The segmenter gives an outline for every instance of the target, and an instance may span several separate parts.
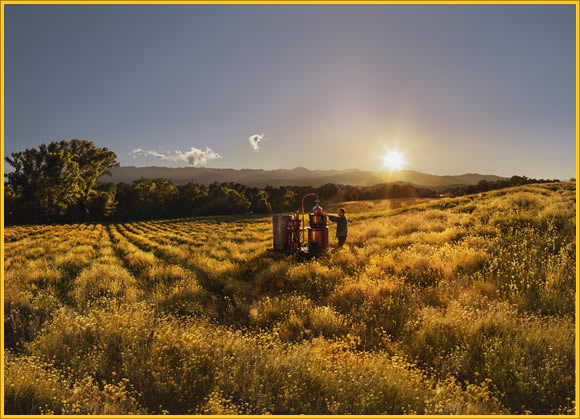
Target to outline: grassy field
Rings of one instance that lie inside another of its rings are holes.
[[[362,206],[349,206],[349,244],[312,261],[272,252],[271,217],[215,217],[130,223],[10,227],[5,230],[5,413],[16,414],[159,414],[413,414],[570,414],[575,412],[575,183],[522,186],[478,195],[393,206],[374,204],[367,213]]]

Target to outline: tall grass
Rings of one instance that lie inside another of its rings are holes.
[[[457,198],[351,207],[347,246],[338,250],[332,237],[330,251],[311,260],[271,252],[271,219],[254,217],[209,217],[106,225],[92,224],[10,227],[5,231],[5,413],[16,414],[370,414],[575,414],[575,328],[576,202],[573,182],[519,187]]]

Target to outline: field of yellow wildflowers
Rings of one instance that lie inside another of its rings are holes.
[[[213,217],[114,224],[85,224],[8,227],[5,231],[4,331],[5,405],[6,414],[499,414],[570,414],[575,412],[575,337],[576,191],[574,182],[524,186],[457,198],[444,198],[410,205],[348,214],[350,222],[348,245],[309,260],[272,252],[271,221],[269,217]]]

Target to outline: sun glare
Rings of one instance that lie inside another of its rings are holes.
[[[392,171],[402,170],[401,169],[405,163],[404,157],[402,153],[396,150],[391,151],[384,155],[383,159],[384,161],[384,167],[385,167]]]

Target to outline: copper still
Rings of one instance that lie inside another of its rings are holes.
[[[310,253],[319,253],[327,249],[328,245],[328,232],[327,217],[322,213],[322,209],[319,205],[319,202],[317,198],[316,204],[309,216],[308,239],[308,248]]]
[[[324,251],[328,248],[328,231],[327,218],[319,204],[319,199],[315,193],[305,194],[302,200],[302,213],[297,212],[290,215],[277,215],[273,216],[273,229],[274,249],[307,254],[316,255]],[[309,227],[305,227],[304,199],[313,195],[316,199],[316,203],[309,216]],[[304,239],[307,230],[307,243]]]

